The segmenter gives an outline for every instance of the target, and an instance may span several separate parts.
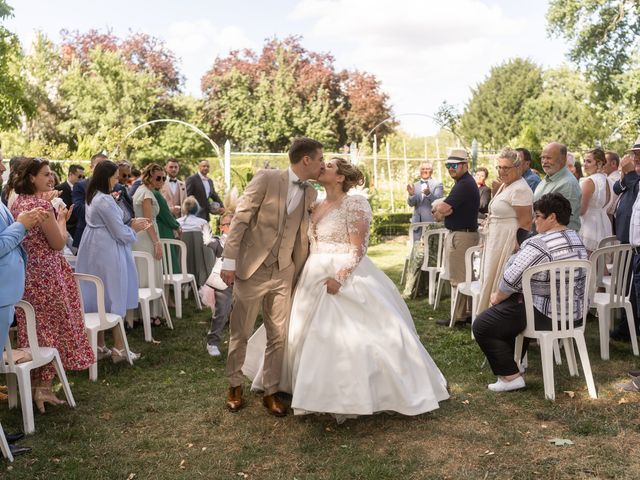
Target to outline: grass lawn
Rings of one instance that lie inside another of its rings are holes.
[[[224,410],[224,359],[211,359],[204,350],[209,313],[196,311],[190,299],[183,320],[174,320],[175,331],[155,327],[156,344],[144,344],[142,327],[128,334],[133,350],[142,352],[144,357],[133,366],[100,362],[98,383],[88,381],[88,372],[68,372],[78,408],[50,407],[45,415],[35,414],[37,432],[21,442],[35,447],[32,453],[0,466],[0,479],[159,479],[182,478],[229,479],[525,479],[640,478],[640,395],[617,393],[614,384],[625,379],[626,372],[637,364],[627,344],[611,343],[611,361],[600,361],[596,322],[587,324],[588,343],[599,399],[589,399],[583,377],[570,378],[565,364],[555,369],[557,401],[545,401],[538,348],[531,348],[526,390],[498,395],[488,392],[485,385],[494,380],[467,328],[450,329],[436,326],[433,319],[444,317],[449,307],[448,300],[435,312],[424,298],[408,302],[424,344],[449,381],[452,396],[437,411],[416,417],[383,414],[346,421],[341,426],[328,416],[285,417],[280,419],[267,415],[260,403],[262,397],[249,393],[247,407],[235,415]],[[400,239],[370,248],[369,256],[394,280],[399,280],[405,245]],[[8,411],[5,404],[0,418],[7,433],[21,429],[21,410]],[[553,438],[570,439],[574,445],[556,446],[548,441]]]

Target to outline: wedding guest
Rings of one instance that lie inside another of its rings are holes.
[[[533,192],[534,192],[541,180],[540,176],[531,168],[532,156],[529,150],[522,147],[520,147],[515,149],[518,154],[518,157],[521,163],[523,171],[522,177],[523,177]]]
[[[73,164],[68,167],[67,180],[64,182],[56,184],[54,188],[61,192],[60,197],[64,202],[67,208],[70,208],[73,203],[72,196],[72,191],[75,184],[85,178],[84,167],[78,164]],[[77,212],[73,210],[71,216],[67,224],[67,230],[70,236],[75,237],[75,230],[77,223]]]
[[[211,227],[207,221],[201,218],[196,215],[199,209],[198,203],[194,196],[189,196],[183,201],[182,208],[183,215],[178,220],[182,233],[182,239],[185,243],[187,247],[187,271],[195,276],[196,282],[199,286],[203,286],[211,272],[215,264],[215,257],[212,251],[205,244],[212,240],[213,235]]]
[[[128,192],[130,197],[132,198],[142,182],[141,175],[141,171],[134,167],[131,170],[131,176],[129,180],[129,188]]]
[[[132,250],[148,252],[154,258],[155,282],[157,287],[163,287],[162,272],[162,250],[158,228],[156,220],[160,207],[152,190],[162,187],[164,173],[162,167],[154,162],[144,167],[141,178],[142,182],[133,197],[134,209],[136,218],[146,218],[151,223],[151,227],[137,233],[137,239]],[[153,325],[157,326],[161,325],[162,306],[160,300],[151,301],[150,314]],[[140,287],[149,287],[149,280],[146,274],[146,265],[136,258],[136,264],[140,263],[138,267]]]
[[[476,183],[478,187],[480,197],[480,201],[478,215],[478,219],[484,219],[488,213],[488,209],[489,203],[491,199],[491,189],[486,185],[486,181],[488,177],[488,169],[484,167],[478,167],[474,176]]]
[[[219,348],[223,329],[228,322],[232,306],[233,285],[229,286],[224,283],[220,277],[221,266],[223,261],[222,257],[224,246],[234,214],[226,213],[221,216],[219,225],[220,235],[214,236],[207,246],[212,249],[216,258],[216,262],[210,276],[201,290],[202,299],[205,304],[211,307],[212,311],[212,315],[210,327],[207,336],[207,351],[211,356],[216,357],[222,355]]]
[[[620,179],[621,174],[619,169],[620,165],[620,157],[616,152],[612,151],[605,151],[606,163],[603,172],[607,175],[609,179],[612,183]]]
[[[136,308],[138,304],[138,278],[132,252],[132,246],[136,240],[136,233],[151,226],[147,219],[130,219],[130,226],[125,225],[123,212],[112,195],[113,187],[119,182],[119,169],[117,164],[107,160],[97,165],[88,184],[86,192],[86,227],[77,253],[76,272],[94,275],[102,280],[104,287],[104,299],[106,312],[125,317],[127,310]],[[114,345],[111,350],[105,347],[103,331],[99,337],[98,354],[111,357],[114,364],[127,359],[121,330],[116,327],[112,329]],[[95,286],[83,281],[81,288],[86,312],[98,312]],[[136,360],[140,356],[131,352],[132,360]]]
[[[65,370],[84,370],[94,362],[94,356],[84,330],[84,319],[80,301],[80,296],[71,268],[60,252],[64,247],[67,234],[66,225],[70,213],[63,204],[55,213],[50,202],[40,196],[50,191],[51,172],[48,161],[36,158],[22,162],[16,175],[15,190],[18,195],[11,210],[14,217],[34,208],[44,208],[48,213],[47,218],[39,225],[29,230],[23,242],[27,255],[27,263],[24,299],[32,305],[35,311],[39,346],[57,348]],[[38,409],[44,413],[44,403],[59,404],[65,403],[56,397],[52,389],[52,381],[56,373],[53,364],[33,370],[34,401]],[[20,310],[17,314],[19,347],[27,347],[28,343],[24,313]]]
[[[464,149],[455,148],[450,150],[445,165],[455,184],[443,202],[434,207],[434,218],[438,221],[444,220],[445,227],[449,230],[446,236],[444,249],[445,277],[449,279],[452,289],[465,280],[465,253],[467,249],[478,244],[479,238],[477,216],[479,208],[479,194],[477,186],[473,178],[468,171],[468,155]],[[470,299],[466,297],[465,301],[459,302],[453,316],[455,322],[465,322],[470,321]],[[439,325],[449,325],[449,319],[442,319],[435,322]]]
[[[118,181],[113,188],[113,192],[117,193],[116,202],[121,209],[123,210],[124,216],[123,220],[125,224],[129,224],[132,218],[135,218],[135,214],[133,206],[133,201],[128,192],[127,183],[131,175],[131,164],[127,161],[121,160],[116,163],[118,170]]]
[[[600,148],[596,148],[584,154],[584,162],[585,170],[588,176],[581,179],[580,183],[582,196],[581,201],[581,226],[579,234],[589,254],[598,248],[599,242],[604,238],[612,235],[612,225],[607,213],[613,198],[609,181],[604,171],[606,161],[605,152]]]
[[[420,166],[420,179],[413,184],[408,184],[406,188],[408,193],[407,204],[414,208],[411,223],[426,222],[433,222],[432,205],[433,201],[443,196],[443,183],[431,177],[433,170],[431,163],[427,162],[423,162]],[[416,228],[413,232],[413,242],[419,241],[422,235],[422,228]]]
[[[14,186],[15,178],[18,168],[21,163],[29,159],[29,157],[17,156],[11,158],[9,162],[9,175],[7,185],[3,188],[2,193],[2,201],[10,210],[13,203],[17,197],[17,195],[14,190]]]
[[[518,247],[517,232],[522,231],[525,235],[530,231],[533,218],[533,193],[526,181],[522,176],[522,165],[520,159],[515,150],[506,147],[497,155],[496,166],[502,185],[489,205],[489,214],[482,230],[483,238],[482,273],[480,297],[478,302],[476,314],[488,309],[491,294],[497,291],[501,278],[504,265],[507,260]]]
[[[541,157],[542,167],[546,176],[539,184],[534,193],[534,201],[540,199],[544,194],[555,192],[559,193],[569,200],[572,208],[571,220],[568,226],[576,232],[580,230],[580,220],[581,192],[578,181],[572,173],[566,168],[567,160],[567,149],[565,145],[555,142],[545,145]]]
[[[77,221],[73,238],[73,247],[77,248],[80,243],[85,226],[85,212],[86,190],[88,179],[83,179],[75,183],[72,192],[73,209],[76,213],[77,217]],[[91,171],[102,161],[107,160],[107,156],[102,153],[97,153],[91,157],[90,164]]]
[[[567,159],[566,168],[574,175],[577,180],[580,180],[583,176],[582,166],[580,162],[576,160],[572,153],[567,153]]]
[[[212,180],[207,177],[210,167],[209,161],[203,160],[198,163],[198,172],[186,179],[186,194],[194,196],[199,203],[200,209],[197,215],[208,221],[210,213],[215,214],[220,214],[224,213],[224,204],[216,192]]]
[[[171,212],[176,218],[180,216],[182,204],[187,196],[185,183],[177,178],[180,167],[178,160],[172,157],[166,160],[165,169],[168,179],[160,190],[168,205]]]
[[[168,204],[161,192],[162,188],[166,182],[166,174],[162,170],[156,177],[156,188],[153,189],[153,193],[158,203],[159,209],[158,213],[156,217],[156,221],[160,238],[173,239],[181,235],[180,225],[172,214]],[[170,249],[171,255],[171,260],[173,268],[173,273],[180,273],[180,267],[176,249],[172,246]]]
[[[524,303],[522,297],[522,275],[527,268],[558,260],[579,259],[587,259],[587,252],[578,235],[575,231],[567,227],[570,221],[572,210],[570,202],[558,192],[544,195],[534,203],[535,219],[537,235],[524,241],[519,251],[508,260],[497,291],[491,295],[491,307],[478,315],[473,325],[473,332],[476,340],[485,355],[494,374],[498,377],[496,382],[488,385],[489,390],[500,392],[520,389],[525,387],[525,381],[514,359],[515,339],[526,328],[526,316]],[[550,280],[548,274],[541,273],[533,276],[532,281],[536,281],[532,299],[536,328],[551,330]],[[574,301],[573,308],[575,321],[582,320],[583,302],[587,287],[585,283],[586,272],[582,272],[580,276],[574,279]],[[523,353],[527,351],[528,342],[525,338]]]

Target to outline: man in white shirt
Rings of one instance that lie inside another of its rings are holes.
[[[181,206],[187,195],[186,190],[185,182],[178,179],[177,177],[180,167],[178,160],[172,157],[166,160],[165,168],[168,178],[161,189],[161,193],[167,202],[172,213],[176,218],[181,216]]]
[[[215,190],[212,180],[207,177],[210,169],[210,165],[208,160],[201,160],[198,165],[198,172],[186,179],[186,192],[187,196],[192,195],[196,198],[201,209],[196,215],[208,221],[209,219],[209,214],[220,214],[224,213],[224,206],[222,201]]]

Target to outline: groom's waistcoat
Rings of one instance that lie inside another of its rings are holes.
[[[298,205],[291,213],[286,214],[279,230],[277,239],[274,245],[264,262],[265,266],[270,266],[277,262],[280,270],[289,266],[292,262],[293,251],[297,232],[300,226],[304,210],[304,195]]]

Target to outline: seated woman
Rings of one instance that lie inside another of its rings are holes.
[[[568,200],[558,193],[550,193],[543,196],[533,204],[535,215],[535,226],[539,234],[523,242],[520,250],[508,260],[498,291],[491,295],[491,306],[477,317],[473,325],[475,339],[485,355],[493,372],[498,378],[496,382],[488,385],[489,389],[497,392],[521,389],[525,387],[525,381],[514,359],[515,339],[526,327],[525,307],[522,295],[522,276],[527,268],[558,260],[587,259],[587,251],[577,233],[573,230],[567,228],[571,215],[571,206]],[[550,285],[548,275],[541,273],[534,276],[536,283],[533,295],[533,300],[536,329],[551,329]],[[586,288],[584,277],[575,278],[574,319],[581,319],[583,302]],[[527,339],[525,339],[523,352],[527,351]]]
[[[213,234],[209,223],[205,220],[197,216],[200,206],[194,196],[188,196],[182,203],[182,216],[177,220],[182,231],[182,240],[187,246],[187,272],[194,275],[198,286],[202,287],[210,274],[215,262],[215,258],[211,249],[205,246],[213,240]]]

